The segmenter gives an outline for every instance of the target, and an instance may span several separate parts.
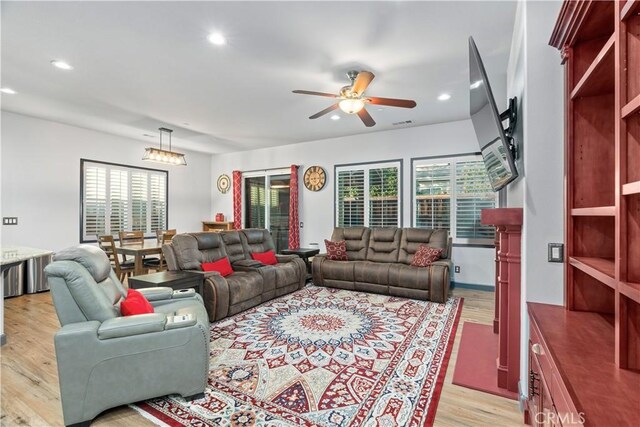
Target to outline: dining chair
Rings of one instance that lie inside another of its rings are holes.
[[[157,242],[162,244],[171,242],[172,238],[177,234],[177,230],[175,229],[170,229],[168,230],[156,230]]]
[[[139,245],[144,246],[144,231],[120,231],[119,234],[120,246],[132,246]],[[156,257],[151,257],[143,256],[143,263],[144,267],[160,271],[162,262],[160,258]]]
[[[128,261],[124,260],[121,262],[118,255],[114,237],[111,235],[98,235],[97,239],[99,246],[107,255],[118,278],[123,282],[125,277],[129,277],[134,272],[135,264],[133,260]]]

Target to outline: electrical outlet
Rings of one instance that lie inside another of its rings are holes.
[[[18,225],[18,218],[16,217],[3,217],[3,225]]]
[[[456,265],[454,268],[454,272],[456,273],[460,273],[461,269],[460,266]]]

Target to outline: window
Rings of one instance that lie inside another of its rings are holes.
[[[97,235],[108,234],[116,235],[120,231],[143,231],[148,237],[155,236],[155,231],[159,229],[163,230],[167,228],[167,211],[168,172],[166,171],[125,166],[81,159],[82,176],[81,189],[81,242],[95,241]]]
[[[495,208],[497,203],[497,193],[492,191],[482,159],[479,155],[472,155],[443,159],[420,159],[414,160],[414,192],[415,208],[413,214],[413,222],[416,227],[435,228],[445,228],[450,230],[454,242],[465,244],[493,244],[494,234],[494,227],[480,225],[480,214],[482,209]]]
[[[396,227],[401,225],[400,177],[401,161],[393,161],[376,164],[360,164],[336,166],[335,206],[336,210],[336,225],[345,227],[358,226],[381,227]]]

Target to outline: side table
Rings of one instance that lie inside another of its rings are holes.
[[[136,289],[152,287],[169,287],[175,290],[194,288],[201,296],[203,293],[203,276],[197,273],[185,271],[164,271],[160,272],[130,277],[128,280],[129,288]]]
[[[318,248],[295,248],[293,249],[285,249],[281,250],[281,254],[286,255],[296,255],[301,258],[302,258],[305,263],[307,270],[307,276],[306,281],[308,281],[312,278],[311,271],[311,263],[309,262],[309,258],[320,253]]]

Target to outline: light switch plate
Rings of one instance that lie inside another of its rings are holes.
[[[564,244],[560,243],[548,243],[548,262],[553,262],[560,263],[564,262]]]

